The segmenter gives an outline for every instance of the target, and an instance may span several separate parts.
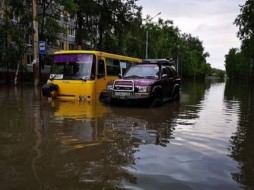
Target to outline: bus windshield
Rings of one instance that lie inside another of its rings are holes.
[[[54,59],[50,74],[50,79],[56,79],[62,80],[60,79],[83,80],[93,80],[95,77],[95,62],[96,60],[95,55],[91,54],[59,54],[54,56]]]

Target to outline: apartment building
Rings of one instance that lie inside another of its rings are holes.
[[[57,39],[54,43],[46,38],[43,39],[46,44],[46,53],[41,55],[41,65],[45,66],[47,67],[42,67],[42,72],[48,72],[49,70],[48,66],[51,64],[51,58],[55,51],[61,50],[65,50],[76,49],[75,39],[76,29],[75,31],[76,25],[76,18],[71,18],[69,14],[62,9],[59,19],[57,21],[65,30],[67,32],[60,33],[57,35]],[[3,25],[7,22],[11,22],[10,26],[14,26],[20,22],[19,15],[14,13],[6,15],[8,8],[5,4],[4,0],[0,2],[0,28],[5,29]],[[29,32],[25,34],[24,38],[26,41],[27,46],[25,56],[24,54],[22,64],[27,65],[29,70],[33,69],[32,68],[33,54],[33,47],[32,34],[33,33]],[[46,1],[37,1],[37,13],[40,17],[43,11],[45,15],[45,10],[43,10],[42,2],[43,4]],[[53,8],[48,8],[46,14],[47,15],[54,12]],[[57,10],[61,10],[60,5]],[[27,7],[32,7],[31,5],[27,5]],[[11,44],[13,42],[9,41],[7,42]],[[41,31],[40,28],[40,24],[38,30]],[[32,24],[32,17],[31,19],[31,26]],[[26,1],[22,2],[26,4]],[[42,40],[39,37],[39,41]],[[56,7],[57,5],[51,6]]]

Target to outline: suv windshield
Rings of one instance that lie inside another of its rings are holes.
[[[54,57],[54,61],[51,70],[50,79],[81,79],[85,80],[94,79],[94,72],[95,56],[91,54],[65,54],[61,55],[55,55]]]
[[[147,66],[141,66],[143,67],[137,66],[132,67],[124,74],[123,78],[129,78],[133,77],[146,78],[150,77],[154,78],[158,78],[159,72],[159,67],[156,65],[151,65]]]

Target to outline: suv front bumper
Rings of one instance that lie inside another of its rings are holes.
[[[111,94],[111,98],[122,99],[147,99],[151,97],[151,94],[149,93],[144,93],[134,92],[118,91],[112,91]]]

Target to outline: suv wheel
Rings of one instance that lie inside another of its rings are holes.
[[[150,108],[152,108],[156,107],[161,106],[163,102],[161,98],[157,97],[153,99],[150,104]]]
[[[180,101],[180,93],[178,89],[174,94],[173,97],[173,101],[177,102]]]

